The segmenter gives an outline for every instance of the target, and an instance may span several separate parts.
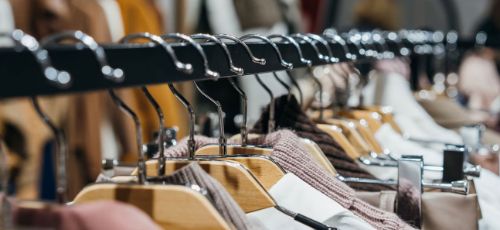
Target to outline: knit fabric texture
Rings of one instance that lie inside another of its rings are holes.
[[[279,128],[291,129],[300,137],[309,139],[317,143],[339,174],[345,177],[351,177],[375,179],[375,177],[363,169],[359,167],[353,159],[349,157],[334,139],[328,134],[317,128],[315,123],[303,112],[295,97],[289,97],[285,95],[275,99],[275,109],[276,127]],[[392,186],[370,184],[354,183],[349,183],[349,186],[357,190],[366,191],[395,190]],[[269,105],[263,113],[251,132],[258,133],[267,133],[267,127],[269,116]]]
[[[197,185],[202,189],[206,191],[206,196],[226,221],[227,223],[231,223],[235,229],[241,230],[252,229],[248,221],[244,212],[236,202],[220,183],[213,178],[204,171],[198,163],[191,163],[185,166],[180,169],[175,171],[174,173],[163,178],[166,183],[190,186]]]
[[[414,229],[394,214],[380,210],[357,198],[354,190],[342,182],[326,171],[317,163],[314,160],[300,144],[301,143],[299,137],[289,130],[281,130],[261,137],[249,140],[249,144],[272,146],[273,151],[270,157],[288,172],[292,173],[313,187],[355,214],[377,229]],[[188,149],[185,138],[176,146],[170,148],[165,151],[166,155],[170,157],[186,157],[188,153]],[[197,136],[195,138],[197,148],[207,144],[217,143],[217,139]]]

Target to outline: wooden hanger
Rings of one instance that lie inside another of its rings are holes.
[[[327,118],[329,119],[325,119],[325,122],[329,124],[338,126],[342,129],[343,133],[348,140],[356,150],[357,152],[362,154],[364,155],[368,153],[373,150],[370,145],[366,142],[359,132],[357,131],[356,126],[352,121],[345,120],[334,118]]]
[[[384,123],[386,123],[390,124],[393,129],[399,133],[402,134],[402,131],[400,127],[397,123],[394,118],[394,114],[393,113],[392,108],[385,106],[377,106],[373,105],[371,106],[364,106],[363,108],[367,110],[367,111],[371,111],[376,112],[381,115],[383,124]]]
[[[338,111],[337,115],[340,116],[350,119],[355,119],[359,120],[364,119],[367,123],[372,133],[375,133],[382,125],[383,124],[381,115],[376,112],[357,109],[351,109],[349,110],[344,110]]]
[[[317,127],[331,136],[346,152],[352,159],[356,159],[363,155],[358,152],[357,152],[355,148],[348,140],[344,135],[342,130],[340,127],[333,125],[321,124],[317,124]]]
[[[382,153],[383,149],[379,142],[376,139],[374,135],[370,130],[366,121],[367,120],[362,119],[358,120],[352,119],[349,121],[353,122],[360,135],[366,140],[372,150],[377,153]]]
[[[252,173],[241,164],[235,161],[210,160],[204,159],[195,160],[206,172],[220,183],[229,193],[246,213],[276,206],[274,201],[260,183],[256,179]],[[170,159],[166,161],[165,170],[166,175],[170,174],[192,162],[193,160],[179,159]],[[148,175],[154,176],[158,175],[158,160],[148,160],[146,163],[146,171]],[[131,175],[137,175],[139,171],[135,170]]]
[[[231,229],[228,224],[213,206],[208,199],[199,192],[188,187],[176,185],[151,185],[129,184],[94,184],[84,188],[74,199],[73,204],[80,204],[100,200],[114,200],[124,202],[132,205],[140,209],[150,216],[156,223],[165,229]]]

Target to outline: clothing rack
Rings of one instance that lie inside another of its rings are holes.
[[[159,46],[151,44],[102,44],[110,66],[123,69],[125,77],[124,81],[117,83],[103,77],[101,73],[95,56],[90,49],[77,45],[56,45],[47,47],[53,66],[70,73],[73,81],[69,87],[59,88],[50,83],[43,75],[40,67],[31,52],[21,47],[8,47],[0,48],[0,75],[3,79],[0,85],[0,98],[59,94],[154,84],[188,81],[208,80],[208,77],[204,76],[203,60],[193,47],[181,44],[171,44],[180,61],[193,64],[193,74],[186,74],[176,70],[170,56]],[[245,75],[275,71],[287,70],[281,64],[271,45],[263,42],[246,43],[256,57],[263,58],[267,61],[265,65],[253,63],[241,44],[234,43],[226,43],[229,50],[235,66],[240,67],[245,71]],[[236,75],[229,70],[227,61],[222,49],[214,43],[203,43],[201,45],[208,59],[210,69],[219,72],[221,77],[229,77]],[[284,60],[292,63],[294,68],[307,67],[300,60],[297,50],[292,44],[284,42],[275,42],[279,49]],[[298,42],[305,58],[311,60],[313,66],[327,64],[327,62],[318,58],[317,54],[311,45],[304,42]],[[401,45],[394,41],[387,41],[387,46],[395,55],[400,56],[399,47],[404,45],[410,49],[424,43],[415,43],[403,38]],[[334,57],[338,58],[340,62],[349,61],[343,46],[338,43],[328,42]],[[368,57],[360,54],[355,44],[348,43],[349,51],[356,54],[358,62],[373,60],[373,57]],[[477,44],[473,41],[467,41],[459,40],[456,46],[460,48],[470,48]],[[500,41],[489,39],[483,46],[500,47]],[[317,46],[321,53],[326,55],[329,51],[319,42]],[[377,44],[371,43],[372,49],[378,49]],[[369,43],[364,47],[370,47]]]

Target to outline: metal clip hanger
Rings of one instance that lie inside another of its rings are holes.
[[[304,57],[301,50],[299,45],[292,37],[283,35],[275,34],[268,36],[269,39],[278,38],[282,38],[280,39],[288,42],[294,46],[294,47],[297,51],[299,58],[300,62],[308,67],[312,66],[312,61],[304,58]],[[290,70],[286,70],[287,75],[289,79],[292,83],[297,89],[299,94],[299,104],[302,108],[303,104],[303,93],[297,81],[293,78]],[[275,77],[277,77],[276,74]]]
[[[165,121],[164,114],[161,108],[157,102],[149,91],[146,86],[142,86],[141,89],[148,101],[154,108],[157,114],[158,119],[159,123],[159,129],[158,138],[156,142],[158,149],[159,160],[158,175],[163,176],[165,173],[165,157],[164,153],[165,141],[165,131],[164,133],[165,125]],[[166,44],[161,37],[148,33],[137,33],[128,35],[120,39],[120,43],[128,43],[132,40],[139,39],[146,39],[163,48],[167,51],[172,59],[177,70],[184,73],[188,74],[192,73],[192,66],[189,64],[183,63],[178,60],[171,46],[167,45]]]
[[[319,60],[329,63],[329,58],[324,56],[319,50],[318,48],[310,38],[304,35],[300,34],[294,34],[290,36],[296,40],[304,41],[305,42],[311,46],[315,52]],[[312,68],[312,66],[308,66],[308,71],[314,82],[318,85],[319,95],[319,104],[320,102],[319,110],[320,108],[319,120],[323,120],[324,116],[323,114],[324,112],[323,86],[321,82],[314,75]]]
[[[254,74],[258,82],[263,88],[266,91],[270,98],[270,102],[269,106],[270,110],[269,114],[268,125],[267,129],[268,133],[273,132],[275,129],[275,98],[272,92],[268,86],[263,82],[259,75],[260,74]],[[270,45],[273,49],[276,54],[281,65],[287,69],[291,69],[293,68],[293,64],[288,62],[283,59],[281,53],[275,43],[274,43],[268,38],[259,35],[253,34],[248,34],[241,37],[240,40],[243,41],[254,39],[262,41]]]

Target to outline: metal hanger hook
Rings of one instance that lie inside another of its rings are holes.
[[[323,36],[325,36],[330,39],[331,42],[340,44],[344,51],[345,57],[346,58],[349,60],[353,61],[357,60],[357,56],[353,53],[351,53],[348,46],[346,42],[342,37],[338,35],[336,31],[332,29],[327,29],[323,32]]]
[[[263,58],[259,58],[254,56],[254,55],[248,46],[235,36],[224,34],[218,34],[214,36],[221,40],[224,39],[230,40],[242,45],[245,50],[250,57],[253,63],[259,64],[260,65],[264,65],[266,64],[266,60]]]
[[[181,40],[182,42],[186,42],[194,47],[200,54],[203,60],[203,62],[205,70],[205,76],[206,76],[213,79],[217,79],[221,76],[220,75],[219,73],[210,69],[208,64],[208,60],[205,53],[203,51],[202,47],[197,43],[190,37],[186,35],[178,33],[170,33],[159,36],[164,40],[167,39],[173,39],[177,41]]]
[[[260,40],[272,46],[274,51],[276,53],[281,65],[287,69],[291,69],[293,68],[293,64],[285,61],[282,57],[282,55],[277,46],[269,39],[263,36],[255,34],[248,34],[241,37],[240,38],[241,41],[243,41],[251,39],[255,39]]]
[[[190,37],[194,39],[205,39],[209,41],[214,42],[222,48],[225,55],[227,59],[230,70],[232,72],[238,75],[238,76],[242,76],[244,73],[243,69],[239,67],[234,66],[233,60],[225,43],[221,42],[221,40],[214,36],[207,34],[194,34],[190,36]]]
[[[248,141],[248,129],[247,125],[248,115],[248,99],[246,94],[238,85],[234,78],[227,78],[231,85],[237,92],[240,96],[242,100],[243,108],[243,119],[242,124],[240,130],[242,143],[241,144],[242,146],[246,146]],[[233,41],[241,45],[245,50],[250,57],[252,61],[257,64],[264,65],[266,64],[266,60],[262,58],[255,57],[250,49],[246,44],[236,37],[224,34],[215,35],[219,40],[225,39]]]
[[[94,53],[97,59],[100,64],[102,73],[106,78],[115,82],[123,82],[124,78],[123,70],[119,68],[114,68],[109,65],[106,56],[104,49],[90,36],[86,34],[81,31],[66,31],[64,32],[58,33],[47,37],[42,40],[41,43],[44,46],[48,45],[64,40],[71,39],[80,42]]]
[[[65,71],[61,71],[52,66],[50,58],[47,51],[38,43],[36,39],[20,30],[16,30],[9,34],[0,34],[0,36],[7,37],[13,40],[15,44],[29,50],[33,55],[40,66],[43,74],[48,81],[61,88],[69,87],[69,83],[71,82],[71,77],[69,73]],[[56,191],[57,201],[60,203],[65,203],[67,199],[67,176],[66,172],[68,149],[66,140],[63,131],[57,127],[47,114],[43,112],[36,97],[31,97],[32,104],[37,114],[43,121],[51,131],[55,138],[56,144],[55,150],[56,156]]]
[[[122,82],[125,78],[124,71],[120,68],[115,68],[110,66],[103,48],[97,44],[93,38],[80,31],[68,31],[50,36],[42,43],[49,44],[67,39],[72,39],[80,42],[92,51],[99,65],[103,77],[114,82]],[[120,99],[112,89],[107,91],[115,103],[123,112],[133,119],[136,133],[136,145],[138,157],[138,180],[140,184],[144,184],[146,181],[146,175],[145,154],[142,147],[142,129],[140,121],[137,115],[124,101]]]
[[[308,68],[308,69],[314,82],[318,85],[319,90],[320,110],[319,120],[322,121],[324,112],[323,111],[323,86],[319,79],[315,77],[311,67]],[[305,42],[311,46],[316,53],[319,59],[325,61],[325,58],[320,52],[318,48],[310,38],[301,34],[294,34],[290,36],[297,40],[301,40]],[[327,60],[326,60],[327,63],[329,61]]]
[[[219,120],[219,154],[224,157],[227,153],[227,140],[225,136],[224,125],[224,114],[221,103],[208,95],[207,93],[203,91],[195,81],[193,81],[196,88],[202,95],[210,101],[216,106]],[[224,52],[228,61],[231,71],[239,75],[243,75],[243,69],[234,66],[232,62],[232,58],[226,45],[217,38],[213,36],[204,34],[195,34],[190,36],[195,39],[207,39],[216,43]]]
[[[17,29],[9,33],[0,33],[0,37],[8,37],[13,40],[16,44],[21,46],[31,51],[35,58],[38,64],[41,66],[44,77],[51,83],[60,88],[67,88],[71,86],[72,80],[70,74],[66,71],[57,69],[53,67],[47,50],[40,47],[40,45],[35,38],[23,32],[22,30]]]
[[[137,33],[128,35],[120,39],[120,43],[129,43],[130,40],[139,39],[146,39],[163,48],[173,61],[175,66],[177,70],[187,74],[191,74],[193,70],[191,64],[187,63],[180,62],[174,52],[173,48],[160,37],[149,33]],[[165,125],[165,121],[164,114],[158,102],[154,98],[147,88],[148,87],[142,86],[141,88],[148,101],[154,108],[157,114],[159,122],[159,133],[157,142],[158,146],[159,154],[159,158],[158,175],[161,176],[165,175],[165,170],[166,160],[164,151],[165,143],[165,135],[164,131]]]
[[[327,40],[320,36],[315,34],[309,33],[305,34],[312,39],[317,41],[323,45],[326,49],[328,53],[330,63],[338,63],[340,60],[338,58],[334,57],[333,53],[329,44]]]

